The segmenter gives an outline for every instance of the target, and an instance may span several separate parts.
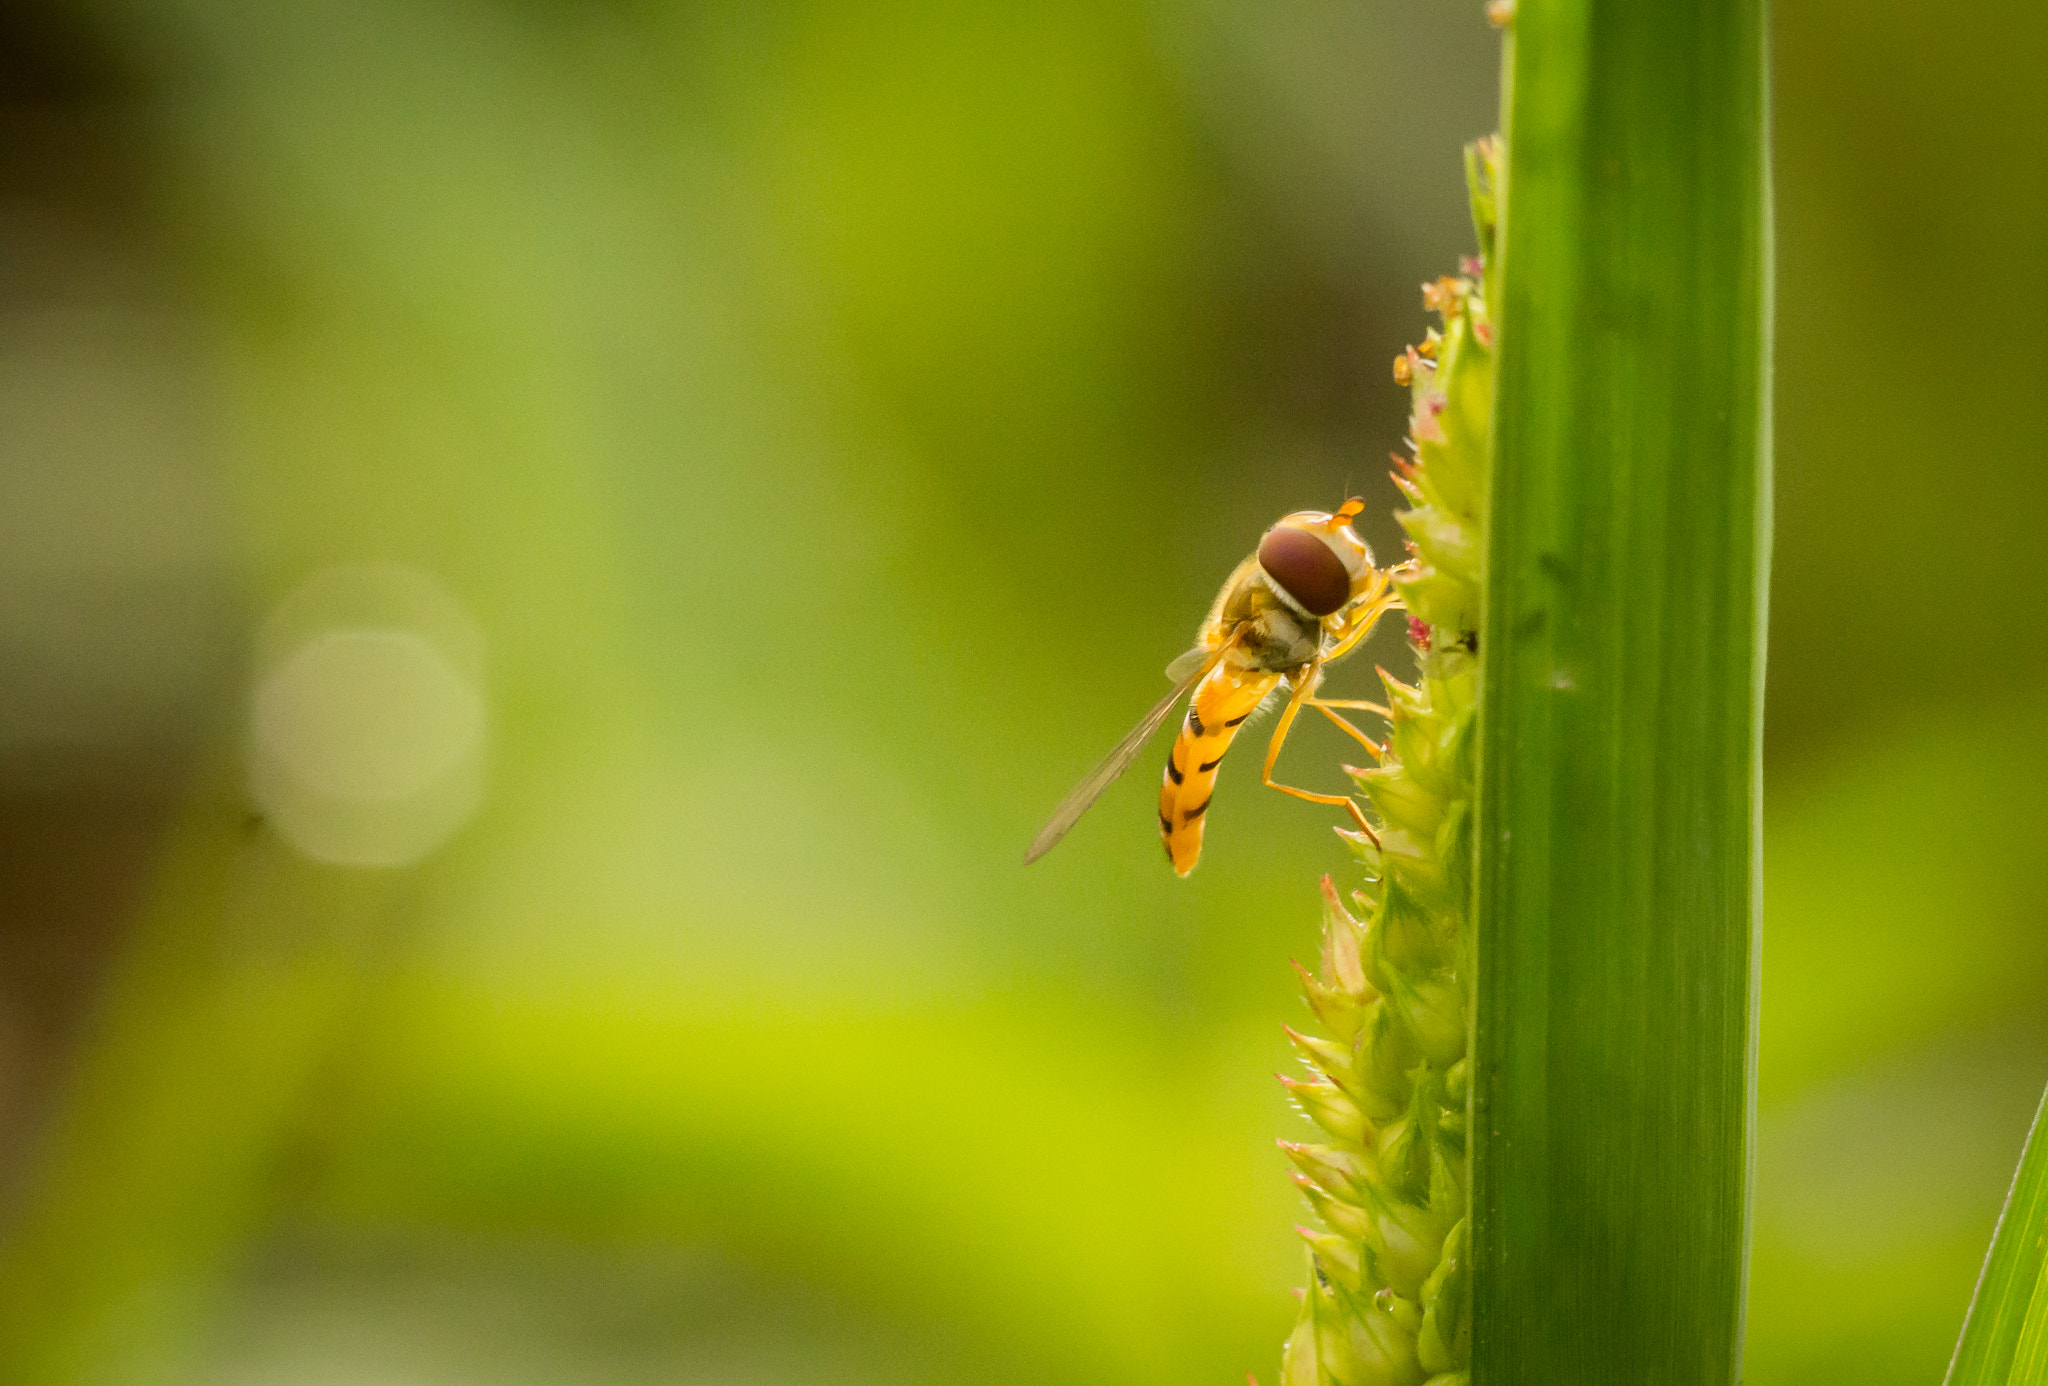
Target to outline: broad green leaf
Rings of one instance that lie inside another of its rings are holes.
[[[1497,306],[1499,372],[1482,629],[1473,1203],[1474,1383],[1733,1383],[1740,1364],[1753,1100],[1760,722],[1769,507],[1768,401],[1770,250],[1762,0],[1646,6],[1599,0],[1522,0],[1512,34]]]

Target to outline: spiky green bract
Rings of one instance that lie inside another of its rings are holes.
[[[1311,1270],[1301,1318],[1283,1350],[1282,1386],[1464,1386],[1470,1355],[1470,1289],[1466,1250],[1470,914],[1479,579],[1494,363],[1482,278],[1444,278],[1425,288],[1425,302],[1444,322],[1395,366],[1412,388],[1411,450],[1395,480],[1412,506],[1397,517],[1411,537],[1412,557],[1394,576],[1409,613],[1418,669],[1411,685],[1382,672],[1390,717],[1379,764],[1352,772],[1378,823],[1374,834],[1346,833],[1366,869],[1354,916],[1326,877],[1320,970],[1301,974],[1306,999],[1328,1037],[1289,1034],[1314,1077],[1287,1084],[1324,1141],[1283,1145],[1324,1231],[1304,1230]],[[1470,153],[1473,211],[1485,259],[1492,247],[1492,143],[1484,141]]]

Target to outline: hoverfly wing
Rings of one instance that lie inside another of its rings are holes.
[[[1023,860],[1028,865],[1046,854],[1067,832],[1108,786],[1126,771],[1172,713],[1177,704],[1221,661],[1229,646],[1189,653],[1201,655],[1201,662],[1182,677],[1176,685],[1063,800],[1030,845]],[[1180,671],[1187,662],[1188,655],[1170,665],[1169,673]]]
[[[1214,653],[1205,646],[1197,645],[1172,661],[1165,669],[1165,677],[1178,684],[1205,671]]]

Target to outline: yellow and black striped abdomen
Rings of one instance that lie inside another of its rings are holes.
[[[1239,728],[1277,683],[1280,675],[1222,667],[1215,669],[1194,691],[1181,729],[1169,753],[1160,800],[1160,823],[1165,847],[1178,876],[1190,874],[1200,857],[1206,813],[1220,764]]]

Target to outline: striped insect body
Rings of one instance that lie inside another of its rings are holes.
[[[1239,729],[1280,682],[1279,674],[1251,672],[1220,666],[1197,686],[1168,757],[1163,778],[1159,817],[1163,843],[1176,872],[1184,876],[1192,869],[1200,855],[1206,811],[1213,795],[1219,767]]]
[[[1158,824],[1174,871],[1185,877],[1198,862],[1208,813],[1221,763],[1239,729],[1268,698],[1284,691],[1287,699],[1269,744],[1261,776],[1266,785],[1309,802],[1345,806],[1361,831],[1372,832],[1356,802],[1346,795],[1321,794],[1275,782],[1273,766],[1299,709],[1311,706],[1378,756],[1378,746],[1340,715],[1339,708],[1385,712],[1374,704],[1315,697],[1325,669],[1351,652],[1385,613],[1397,607],[1389,571],[1374,567],[1371,553],[1349,525],[1364,503],[1351,498],[1334,513],[1310,511],[1288,515],[1265,533],[1256,551],[1236,568],[1222,587],[1190,650],[1167,668],[1176,686],[1061,803],[1026,853],[1027,864],[1050,850],[1094,800],[1130,765],[1185,698],[1187,707],[1163,772]]]

